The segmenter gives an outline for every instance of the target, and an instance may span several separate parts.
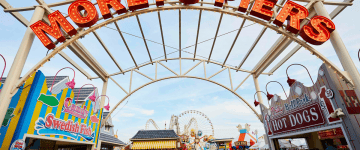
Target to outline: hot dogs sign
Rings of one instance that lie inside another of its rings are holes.
[[[304,86],[302,83],[296,81],[290,88],[290,95],[286,100],[282,100],[279,96],[275,95],[271,100],[269,108],[262,106],[263,108],[264,124],[266,129],[269,136],[281,134],[286,132],[290,132],[300,130],[306,130],[311,127],[317,127],[321,125],[329,125],[341,122],[343,118],[339,117],[332,117],[335,111],[340,108],[335,99],[341,100],[340,93],[336,98],[335,96],[337,91],[339,90],[334,82],[337,81],[336,76],[332,74],[332,71],[327,68],[324,63],[320,68],[317,81],[313,86],[309,87]]]

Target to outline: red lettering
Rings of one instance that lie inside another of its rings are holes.
[[[163,6],[164,4],[164,0],[156,0],[156,6]]]
[[[65,131],[70,131],[70,127],[72,122],[71,120],[68,120],[65,125]]]
[[[224,0],[215,0],[214,6],[221,7],[223,6]]]
[[[305,7],[294,2],[289,0],[286,3],[283,7],[279,14],[277,16],[273,23],[280,27],[282,26],[285,20],[289,20],[288,21],[286,29],[291,32],[295,34],[297,34],[298,33],[300,29],[300,25],[301,21],[307,17],[309,13],[308,14],[308,10]]]
[[[59,120],[55,119],[53,121],[53,128],[56,129],[60,129],[61,122]]]
[[[70,98],[66,98],[65,101],[65,106],[68,110],[71,106],[71,103],[72,99]],[[70,101],[70,105],[69,103]]]
[[[85,132],[85,125],[81,124],[80,127],[81,127],[80,132],[80,133],[84,134]]]
[[[327,98],[325,94],[326,90],[326,87],[324,86],[322,87],[321,87],[320,91],[319,96],[325,103],[329,114],[333,113],[334,111],[334,109],[331,103],[330,99]],[[328,117],[329,122],[337,121],[341,119],[338,118],[334,118]]]
[[[120,0],[97,0],[99,8],[101,12],[104,19],[106,19],[112,17],[110,10],[110,8],[116,9],[115,10],[117,14],[121,14],[126,12],[126,8],[120,3]]]
[[[76,125],[75,128],[75,133],[79,133],[79,126],[77,121],[75,124]]]
[[[66,39],[61,31],[59,26],[61,26],[64,31],[71,36],[76,35],[77,31],[67,20],[59,11],[56,11],[48,15],[48,18],[51,24],[51,27],[47,24],[40,20],[30,26],[30,27],[43,44],[46,48],[51,49],[55,48],[55,44],[52,41],[45,33],[45,32],[56,39],[60,42],[64,42]]]
[[[308,24],[303,27],[300,32],[300,36],[306,41],[314,45],[320,45],[327,41],[330,37],[330,35],[335,29],[335,24],[329,19],[323,16],[315,16],[310,20]]]
[[[250,13],[252,15],[263,19],[268,21],[269,20],[270,20],[273,15],[273,13],[272,9],[275,5],[277,1],[278,0],[255,0],[254,5]]]
[[[91,134],[91,130],[92,132],[90,125],[87,129],[87,134],[85,134],[90,136]]]
[[[238,8],[238,11],[242,12],[246,12],[249,4],[250,2],[250,0],[241,0],[240,4]]]
[[[71,125],[71,132],[75,132],[75,125]]]
[[[90,1],[84,0],[77,0],[70,5],[68,9],[68,13],[70,17],[74,22],[76,24],[80,27],[89,27],[95,24],[98,20],[98,15],[97,11],[95,7]],[[82,9],[86,11],[85,14],[81,14]]]
[[[54,116],[50,114],[50,116],[49,114],[46,118],[45,127],[50,128],[52,126],[53,122]]]
[[[134,11],[138,9],[146,8],[149,7],[148,0],[127,0],[128,4],[129,10]]]
[[[65,122],[61,122],[61,125],[60,130],[64,130],[65,128]]]

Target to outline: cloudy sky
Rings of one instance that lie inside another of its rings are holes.
[[[165,122],[169,125],[170,115],[177,115],[187,110],[197,110],[206,114],[213,124],[216,138],[225,138],[229,137],[238,138],[239,134],[236,128],[238,124],[250,124],[251,131],[258,130],[260,135],[264,134],[263,126],[250,109],[236,95],[217,85],[203,80],[181,78],[165,80],[149,85],[137,91],[121,104],[112,116],[120,140],[127,142],[139,130],[145,128],[145,124],[148,119],[153,119],[160,128],[165,128]],[[360,14],[360,1],[355,1],[353,6],[347,8],[333,20],[357,68],[360,68],[357,53],[360,47],[360,32],[358,26],[359,20],[353,17],[356,14]],[[7,60],[6,76],[14,59],[26,28],[8,13],[3,12],[1,7],[0,16],[0,52]],[[259,79],[261,90],[266,91],[265,86],[268,81],[276,80],[283,84],[287,93],[289,88],[286,83],[286,76],[285,71],[288,65],[295,63],[306,65],[315,81],[317,74],[317,70],[323,62],[302,48],[271,76],[261,75]],[[211,59],[215,61],[223,62],[228,52],[241,23],[242,19],[224,14],[218,34],[223,36],[217,38]],[[135,65],[113,23],[106,27],[100,28],[97,32],[123,69],[130,68]],[[118,22],[135,60],[139,64],[149,61],[149,57],[142,39],[138,38],[141,34],[136,17],[131,17]],[[164,33],[164,37],[168,58],[175,58],[179,56],[177,50],[179,46],[179,10],[161,11],[162,26]],[[206,41],[198,45],[197,58],[208,58],[220,16],[219,13],[205,11],[202,16],[199,37],[199,42]],[[263,27],[246,21],[245,26],[240,35],[227,62],[231,66],[238,66]],[[184,48],[195,44],[197,27],[199,16],[199,10],[182,10],[182,16],[181,48]],[[109,73],[120,72],[93,34],[90,34],[79,40]],[[269,28],[242,67],[244,69],[251,70],[265,53],[280,36]],[[161,35],[156,12],[140,15],[139,17],[146,39],[161,43]],[[22,73],[24,74],[46,55],[47,50],[36,37]],[[72,66],[57,54],[51,61],[45,64],[41,69],[48,76],[54,75],[60,68]],[[329,40],[321,46],[313,46],[341,69],[341,64]],[[254,100],[253,96],[255,89],[251,76],[236,92],[251,104]],[[110,98],[110,104],[111,108],[125,96],[124,92],[110,80],[107,94]],[[289,69],[289,76],[303,82],[306,86],[311,86],[311,81],[303,68],[295,66]],[[163,46],[147,40],[152,60],[164,59]],[[86,83],[95,84],[101,92],[102,84],[100,79],[89,80],[77,70],[75,80],[77,88]],[[130,73],[113,77],[124,89],[129,89],[130,81]],[[94,77],[97,76],[87,66],[68,49],[62,50]],[[150,80],[134,72],[132,91]],[[211,79],[229,87],[228,71],[224,71]],[[233,85],[237,86],[246,77],[247,73],[231,71]],[[38,4],[33,0],[23,0],[13,1],[7,0],[14,7],[24,7]],[[138,70],[155,79],[155,65],[149,65]],[[292,44],[264,71],[267,72],[297,44]],[[202,64],[187,74],[193,76],[204,77]],[[279,85],[269,84],[269,92],[278,94],[285,97]],[[172,76],[171,72],[158,65],[158,78]],[[207,76],[219,71],[221,67],[211,64],[206,65]],[[179,61],[163,62],[170,68],[179,73]],[[187,70],[198,62],[182,60],[182,71]],[[26,18],[30,20],[33,11],[20,12]],[[59,74],[73,77],[72,71],[64,70]],[[68,6],[51,8],[66,13]],[[193,46],[182,50],[193,53],[195,48]],[[193,55],[182,51],[182,57],[193,57]],[[329,13],[337,6],[326,6]],[[234,6],[238,6],[239,0],[228,3]],[[49,4],[60,0],[44,0]],[[198,126],[205,126],[209,123],[203,122]],[[4,65],[0,61],[0,66]]]

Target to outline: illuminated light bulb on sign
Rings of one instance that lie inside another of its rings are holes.
[[[146,8],[149,7],[148,0],[127,0],[128,4],[129,10],[134,11],[138,9]]]
[[[250,0],[241,0],[240,4],[238,8],[238,11],[242,12],[246,12],[249,4],[250,2]]]
[[[215,0],[214,6],[221,7],[223,6],[224,0]]]
[[[300,32],[300,35],[305,41],[314,45],[320,45],[327,41],[330,37],[330,35],[335,29],[335,24],[329,19],[323,16],[316,16],[312,18],[307,25],[304,25]]]
[[[74,2],[69,6],[68,11],[69,16],[74,22],[74,23],[80,27],[89,27],[95,24],[98,20],[98,14],[95,7],[90,1],[84,0],[79,0]],[[81,15],[81,11],[84,10],[87,12],[83,15],[85,16]]]
[[[273,13],[272,9],[275,5],[277,1],[278,0],[255,0],[254,4],[254,8],[253,6],[250,13],[252,15],[263,19],[269,21],[273,15]]]
[[[55,38],[59,42],[64,42],[66,39],[60,30],[60,27],[68,34],[71,36],[76,34],[78,32],[77,31],[65,18],[59,11],[56,11],[48,15],[49,20],[51,24],[51,27],[47,24],[40,20],[30,26],[34,33],[38,36],[40,40],[46,48],[51,49],[55,48],[55,45],[51,40],[45,33],[45,32],[49,35]]]
[[[179,1],[185,4],[185,5],[194,4],[199,2],[199,0],[181,0]]]
[[[156,6],[163,6],[164,4],[164,0],[156,0]]]
[[[290,1],[287,1],[282,10],[281,10],[279,14],[276,18],[273,23],[277,25],[278,26],[282,26],[286,19],[288,22],[286,29],[287,30],[295,34],[296,34],[299,32],[300,28],[300,22],[308,16],[308,10],[303,6],[289,0]]]
[[[112,16],[111,11],[110,13],[110,8],[113,8],[116,12],[117,14],[121,14],[126,12],[127,11],[125,7],[120,3],[120,0],[97,0],[98,5],[104,19],[111,18]]]

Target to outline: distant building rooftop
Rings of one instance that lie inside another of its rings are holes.
[[[113,136],[108,134],[102,133],[100,133],[100,139],[102,142],[114,144],[121,145],[126,145],[126,144],[117,138],[116,138]]]
[[[151,140],[168,139],[176,139],[180,138],[175,132],[174,130],[139,130],[134,137],[133,137],[129,140]]]
[[[81,101],[85,100],[88,96],[92,96],[90,95],[94,90],[94,88],[92,87],[83,87],[80,92],[78,100]],[[51,88],[51,86],[55,76],[46,76],[45,79],[46,79],[46,83],[48,88]],[[56,76],[54,83],[54,85],[55,85],[61,81],[65,80],[63,79],[68,79],[68,76]],[[78,96],[79,90],[81,88],[75,88],[73,90],[74,94],[74,98],[76,101]],[[1,83],[4,84],[6,77],[4,77],[1,79]]]
[[[52,84],[53,80],[55,76],[46,76],[46,78],[45,76],[48,88],[50,88]],[[68,78],[68,76],[56,76],[54,83],[54,85],[59,82],[65,79],[66,78]],[[3,84],[5,83],[6,77],[4,77],[1,79],[1,83]]]
[[[80,88],[75,88],[73,89],[74,95],[74,99],[76,100],[78,99],[79,101],[81,100],[85,100],[85,98],[88,98],[86,97],[91,96],[90,93],[91,95],[94,90],[94,88],[92,87],[84,87],[82,88],[81,89],[80,94],[79,94],[79,90]],[[78,97],[78,93],[79,95],[79,98],[76,97]]]

